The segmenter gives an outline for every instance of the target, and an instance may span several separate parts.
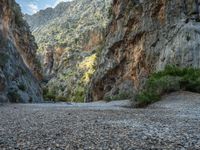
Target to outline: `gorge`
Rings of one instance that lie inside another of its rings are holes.
[[[199,8],[198,4],[195,0],[175,1],[168,1],[164,0],[160,1],[134,1],[128,0],[124,1],[116,0],[100,0],[96,1],[84,0],[76,0],[69,2],[63,2],[59,4],[54,8],[49,8],[42,10],[32,15],[25,14],[24,17],[28,24],[23,20],[19,6],[12,1],[8,1],[6,8],[3,1],[1,5],[2,11],[1,20],[2,66],[7,69],[5,61],[7,62],[7,54],[3,52],[9,44],[11,49],[16,49],[19,56],[20,62],[26,64],[22,68],[27,67],[35,77],[28,77],[41,83],[43,91],[43,95],[46,100],[81,102],[85,101],[88,102],[101,100],[124,99],[129,99],[133,97],[144,87],[146,80],[150,74],[164,69],[166,65],[175,65],[179,67],[188,67],[199,68]],[[25,100],[20,101],[32,102],[32,97],[28,98],[24,89],[29,88],[31,85],[24,85],[22,79],[5,79],[6,73],[15,75],[19,72],[3,70],[1,74],[1,92],[9,94],[11,89],[11,95],[18,97],[24,94]],[[37,93],[37,97],[41,97],[41,87],[35,82],[32,87],[26,92]],[[8,101],[5,94],[2,94],[4,101]],[[28,23],[34,36],[29,32]],[[19,33],[24,34],[19,37]],[[34,38],[35,37],[37,45],[35,43]]]
[[[90,1],[85,0],[81,1],[64,2],[53,8],[48,8],[33,15],[25,15],[25,18],[29,24],[39,46],[38,51],[45,76],[48,80],[44,87],[45,97],[52,99],[68,101],[84,101],[88,102],[101,100],[124,99],[130,99],[143,88],[147,78],[151,73],[162,70],[168,65],[175,65],[181,67],[190,67],[199,68],[199,28],[199,8],[198,4],[195,0],[175,1],[168,1],[164,0],[160,1],[134,1],[130,0],[122,1],[112,1],[106,0]]]
[[[142,149],[146,150],[161,149],[196,150],[200,149],[200,42],[200,27],[199,0],[62,0],[16,0],[19,4],[12,0],[0,0],[0,150],[23,149],[40,150],[75,150],[79,149],[90,150],[103,150],[114,149],[119,150]],[[24,9],[22,13],[20,8],[25,4],[33,9],[34,14],[25,14]],[[39,4],[44,6],[40,8]]]
[[[86,90],[91,77],[95,71],[97,63],[97,60],[100,54],[105,38],[106,27],[109,21],[108,15],[110,7],[111,0],[97,0],[93,1],[89,0],[76,0],[71,2],[63,2],[59,4],[54,8],[49,8],[40,11],[35,14],[31,15],[25,15],[25,18],[29,24],[38,45],[38,54],[41,60],[45,77],[47,83],[44,84],[44,96],[48,99],[53,99],[59,101],[76,101],[83,102],[86,94]]]

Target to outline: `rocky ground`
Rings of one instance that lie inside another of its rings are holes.
[[[106,149],[113,149],[117,150],[124,149],[183,149],[200,149],[200,95],[192,93],[183,92],[179,93],[174,93],[168,96],[164,97],[163,101],[154,104],[144,109],[131,109],[127,107],[128,101],[122,101],[110,103],[101,102],[89,104],[65,104],[61,103],[51,104],[0,104],[0,149],[4,150],[15,149],[48,149],[46,150],[56,149],[60,150],[65,149]]]

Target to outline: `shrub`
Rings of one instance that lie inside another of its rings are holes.
[[[20,95],[16,92],[18,91],[9,91],[11,92],[7,92],[9,93],[7,94],[9,99],[11,103],[16,103],[20,102]]]
[[[50,90],[47,88],[43,88],[43,96],[45,100],[53,100],[53,102],[56,98],[56,94],[55,91]]]
[[[70,100],[66,97],[62,96],[58,96],[54,99],[57,101],[66,102]]]
[[[142,92],[137,95],[136,94],[136,99],[138,102],[136,105],[136,107],[143,107],[148,105],[159,100],[160,99],[160,95],[147,91],[144,91]]]
[[[84,102],[85,92],[85,91],[84,87],[79,86],[77,87],[76,87],[75,91],[74,89],[73,95],[70,99],[71,101],[76,102]]]
[[[138,94],[136,96],[134,100],[137,102],[136,106],[141,107],[147,106],[147,105],[155,102],[159,100],[160,100],[161,96],[168,93],[175,91],[184,90],[194,92],[199,92],[200,94],[200,69],[190,68],[182,68],[174,66],[166,66],[166,68],[162,71],[157,72],[152,74],[147,81],[143,91],[142,91]]]
[[[31,97],[30,96],[29,103],[32,103],[33,102],[33,98]]]
[[[113,14],[113,12],[112,7],[109,7],[108,10],[108,18],[111,18]]]
[[[9,59],[9,55],[8,55],[4,53],[0,53],[0,66],[2,66],[2,67],[7,63]]]
[[[120,100],[130,99],[132,97],[131,94],[130,94],[126,92],[120,92],[119,94],[111,96],[106,96],[104,99],[109,102],[109,101]]]
[[[53,100],[53,102],[56,98],[56,96],[52,93],[46,93],[48,94],[44,95],[44,99],[47,100]]]
[[[23,16],[22,15],[20,6],[17,4],[16,5],[12,7],[14,15],[15,15],[15,21],[16,25],[20,27],[22,25],[26,22],[23,20]]]
[[[20,66],[18,66],[18,69],[22,75],[25,75],[27,73],[25,69]]]
[[[21,84],[17,87],[22,91],[26,91],[26,86],[23,84]]]

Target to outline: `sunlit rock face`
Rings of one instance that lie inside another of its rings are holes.
[[[38,45],[38,54],[41,58],[41,61],[46,79],[47,84],[44,89],[46,94],[47,98],[52,99],[70,101],[83,101],[85,96],[86,88],[87,90],[88,83],[96,68],[96,64],[99,54],[102,49],[105,37],[106,32],[105,30],[108,24],[109,20],[109,13],[111,0],[73,0],[75,1],[61,3],[54,8],[47,8],[46,10],[42,10],[35,14],[31,16],[25,14],[25,18],[29,24]]]
[[[0,3],[0,102],[42,102],[42,93],[40,87],[36,78],[41,79],[42,77],[40,73],[40,69],[37,65],[37,60],[35,55],[37,46],[34,41],[34,37],[31,34],[29,30],[28,24],[23,20],[21,12],[19,5],[16,4],[14,0],[1,0]]]
[[[162,70],[167,64],[172,64],[180,66],[185,66],[200,67],[200,34],[199,11],[198,0],[122,0],[114,0],[112,6],[113,17],[108,29],[105,46],[101,55],[100,61],[98,65],[98,68],[93,78],[88,91],[86,101],[94,101],[103,99],[125,93],[128,97],[134,96],[135,93],[142,88],[149,74],[158,70]]]

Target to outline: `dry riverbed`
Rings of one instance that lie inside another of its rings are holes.
[[[187,92],[180,92],[171,94],[163,98],[163,100],[144,109],[130,109],[128,101],[121,101],[109,103],[102,102],[87,104],[68,104],[64,103],[48,104],[0,104],[0,149],[4,150],[23,149],[21,150],[38,149],[52,150],[56,149],[61,150],[70,150],[83,149],[87,150],[92,149],[103,149],[101,150],[113,149],[117,150],[136,149],[189,149],[193,150],[200,149],[200,95]]]

